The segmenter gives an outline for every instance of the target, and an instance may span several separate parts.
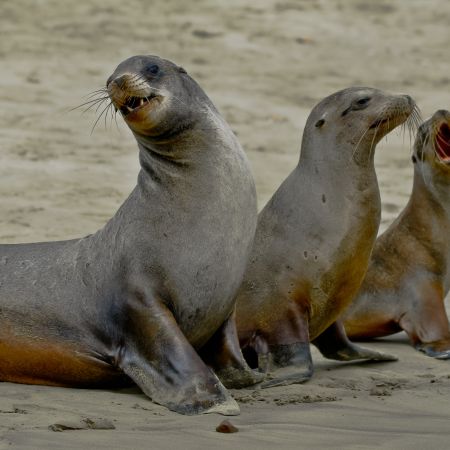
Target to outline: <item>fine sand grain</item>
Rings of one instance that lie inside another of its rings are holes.
[[[157,54],[179,63],[199,81],[236,132],[251,161],[257,183],[259,203],[262,207],[297,162],[302,128],[310,109],[324,96],[351,85],[366,85],[414,96],[426,118],[439,108],[450,109],[450,61],[448,47],[450,36],[450,3],[446,0],[327,0],[190,1],[174,0],[112,0],[108,1],[7,0],[0,2],[0,208],[0,244],[65,239],[87,235],[105,224],[134,186],[138,169],[136,144],[123,122],[100,121],[91,135],[95,112],[68,111],[83,102],[83,96],[103,85],[117,63],[134,54]],[[233,391],[243,412],[231,421],[240,432],[228,435],[215,432],[222,416],[182,417],[154,404],[137,390],[115,391],[79,390],[0,383],[0,448],[55,449],[196,449],[200,448],[295,449],[337,448],[342,449],[447,449],[450,445],[450,362],[432,360],[412,350],[403,334],[367,345],[399,355],[400,362],[379,364],[347,364],[325,360],[314,350],[316,373],[308,384],[261,390]],[[383,202],[383,229],[398,214],[408,199],[411,186],[410,138],[394,132],[378,146],[376,161]]]

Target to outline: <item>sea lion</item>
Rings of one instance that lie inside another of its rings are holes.
[[[389,335],[402,330],[406,332],[415,348],[429,356],[441,359],[450,359],[450,338],[449,325],[445,309],[444,299],[450,288],[450,246],[447,233],[450,229],[450,111],[440,110],[419,127],[413,150],[414,178],[412,191],[408,204],[392,224],[376,241],[367,274],[355,301],[344,314],[344,324],[348,335],[353,338],[371,338]]]
[[[373,88],[353,87],[338,92],[322,100],[311,112],[304,131],[299,164],[278,189],[259,215],[255,239],[249,263],[237,297],[237,324],[240,343],[250,365],[266,372],[277,369],[273,379],[269,376],[265,386],[303,381],[311,377],[313,371],[309,342],[313,342],[326,357],[341,360],[365,359],[378,360],[393,360],[392,356],[357,347],[348,340],[342,327],[336,320],[357,293],[365,274],[379,225],[381,207],[379,190],[374,165],[374,149],[379,140],[394,128],[406,121],[414,109],[414,103],[408,95],[393,96]]]
[[[257,220],[255,187],[247,159],[234,134],[199,85],[179,66],[155,56],[134,56],[122,62],[107,81],[107,87],[101,94],[109,97],[114,107],[119,110],[137,141],[141,168],[136,187],[111,220],[98,232],[85,238],[67,241],[0,246],[0,381],[65,386],[103,386],[111,382],[121,382],[125,373],[154,401],[182,414],[214,412],[237,415],[239,408],[215,374],[228,386],[244,386],[260,380],[246,364],[240,351],[233,316],[236,292],[240,284],[250,251]]]

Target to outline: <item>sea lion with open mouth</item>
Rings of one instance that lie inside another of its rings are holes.
[[[189,414],[213,412],[236,415],[240,410],[218,377],[229,387],[242,387],[262,379],[246,365],[239,347],[233,316],[236,292],[241,282],[256,227],[256,199],[254,183],[246,157],[235,136],[201,88],[181,67],[155,56],[135,56],[122,62],[107,81],[106,94],[127,123],[137,141],[141,168],[136,187],[111,220],[98,232],[85,238],[67,241],[0,246],[0,381],[65,386],[104,386],[109,383],[120,384],[127,375],[154,401],[180,413]]]
[[[429,356],[441,359],[450,359],[450,339],[449,324],[443,301],[450,288],[450,247],[448,235],[450,228],[450,111],[440,110],[419,127],[412,157],[414,165],[414,181],[410,200],[399,216],[383,234],[377,239],[367,274],[357,298],[344,314],[345,328],[349,336],[356,339],[362,339],[386,336],[402,330],[406,332],[415,348]]]

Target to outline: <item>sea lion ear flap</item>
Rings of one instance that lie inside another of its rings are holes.
[[[325,120],[323,118],[319,120],[315,123],[315,127],[317,128],[321,128],[325,123]]]
[[[178,69],[179,72],[185,74],[187,74],[187,72],[183,67],[179,66]]]

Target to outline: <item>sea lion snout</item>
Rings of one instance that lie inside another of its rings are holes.
[[[450,121],[450,113],[449,111],[444,109],[440,109],[434,113],[433,118],[441,118],[445,120]]]
[[[404,124],[412,131],[418,128],[421,117],[419,109],[413,98],[408,95],[402,94],[396,95],[386,94],[380,92],[377,107],[368,113],[367,118],[368,122],[368,131],[372,132],[374,137],[370,133],[366,133],[366,139],[375,139],[377,142],[387,134],[399,125]]]
[[[108,80],[107,89],[110,97],[116,109],[120,110],[125,119],[132,119],[139,111],[143,110],[148,111],[161,102],[164,96],[160,94],[160,90],[154,88],[144,77],[141,73],[136,73],[129,72],[116,76],[111,76]]]
[[[412,97],[406,94],[403,94],[403,96],[407,101],[411,108],[412,106],[412,109],[415,105],[415,102]]]

